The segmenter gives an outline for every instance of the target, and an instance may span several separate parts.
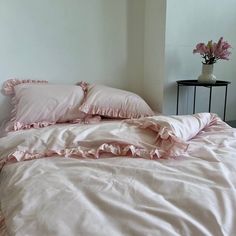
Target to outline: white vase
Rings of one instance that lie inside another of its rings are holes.
[[[212,84],[216,83],[216,77],[213,73],[213,64],[207,65],[209,64],[202,64],[202,73],[198,78],[198,82],[205,83],[210,83]]]

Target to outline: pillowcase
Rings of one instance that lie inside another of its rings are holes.
[[[123,90],[101,85],[97,85],[93,84],[94,85],[87,85],[86,97],[84,103],[81,105],[80,110],[88,114],[95,114],[112,118],[137,118],[141,117],[154,115],[154,113],[144,100],[141,97],[134,93]],[[84,82],[83,85],[86,85]]]
[[[83,89],[79,86],[71,85],[60,85],[48,84],[22,83],[14,86],[15,97],[13,95],[12,101],[15,107],[12,112],[12,120],[7,124],[6,131],[33,128],[37,128],[46,126],[57,123],[68,122],[72,122],[76,123],[81,122],[81,119],[85,119],[86,114],[80,111],[79,108],[84,98],[84,93]]]

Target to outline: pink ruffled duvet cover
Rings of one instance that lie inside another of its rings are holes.
[[[98,158],[105,155],[126,156],[140,157],[153,159],[160,158],[173,157],[179,155],[186,150],[188,145],[186,141],[193,137],[205,127],[217,122],[217,115],[206,113],[201,113],[196,115],[176,116],[169,117],[167,116],[155,116],[123,121],[109,121],[98,124],[80,126],[78,125],[67,125],[55,126],[42,129],[34,129],[27,131],[12,133],[3,138],[0,145],[0,149],[3,150],[0,156],[0,167],[7,163],[52,156],[56,154],[60,156],[83,158],[89,157],[92,158]]]
[[[40,158],[40,159],[3,166],[0,177],[0,183],[1,191],[0,195],[1,207],[4,217],[0,218],[2,234],[4,229],[10,235],[148,235],[231,235],[235,232],[236,186],[236,132],[215,115],[206,113],[190,116],[158,116],[126,121],[107,121],[100,124],[86,125],[59,125],[35,130],[19,131],[15,133],[10,133],[0,140],[1,160],[2,165],[7,163]],[[95,160],[89,159],[77,160],[69,158],[53,158],[58,156],[65,157],[85,158],[112,157]],[[157,161],[148,161],[143,158],[153,159],[164,158]],[[142,159],[122,158],[126,156],[131,157],[142,157]],[[52,157],[46,159],[40,157]]]

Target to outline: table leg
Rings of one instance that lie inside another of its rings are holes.
[[[193,115],[195,113],[195,109],[196,99],[196,86],[194,86],[194,97],[193,110]]]
[[[210,90],[209,103],[209,108],[208,110],[210,113],[211,109],[211,105],[212,91],[212,87],[211,85]]]
[[[226,111],[227,95],[228,85],[226,85],[225,91],[225,95],[224,108],[223,120],[225,121]]]
[[[179,85],[178,83],[177,90],[177,100],[176,111],[176,115],[178,115],[179,101]]]

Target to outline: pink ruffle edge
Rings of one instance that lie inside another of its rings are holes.
[[[85,95],[87,94],[89,83],[82,81],[80,83],[79,81],[76,85],[80,86],[83,90]]]
[[[0,235],[3,236],[7,236],[7,230],[4,217],[0,209]]]
[[[37,84],[48,83],[48,81],[44,80],[38,80],[22,79],[24,80],[18,79],[10,79],[6,81],[5,81],[2,87],[2,92],[3,94],[8,96],[10,95],[14,95],[14,87],[19,84],[26,83],[32,83]]]
[[[80,110],[88,114],[98,114],[102,116],[108,117],[119,118],[124,118],[122,119],[129,118],[139,118],[147,116],[150,116],[154,114],[155,113],[151,114],[150,113],[144,114],[132,113],[124,110],[111,108],[91,105],[82,104],[80,108]]]
[[[82,100],[82,105],[80,107],[83,105],[86,100],[87,96],[88,89],[89,83],[82,81],[80,83],[79,81],[76,85],[80,86],[82,89],[84,93],[83,102]]]
[[[106,155],[118,156],[135,157],[143,158],[148,159],[161,159],[159,158],[165,159],[171,156],[172,158],[181,154],[186,151],[188,145],[178,140],[173,140],[175,141],[171,141],[171,145],[169,145],[163,149],[157,146],[157,147],[151,150],[144,149],[131,144],[127,144],[105,143],[101,144],[99,147],[95,148],[77,147],[71,148],[67,148],[60,150],[48,150],[44,152],[40,153],[30,153],[26,151],[15,151],[7,156],[9,157],[3,158],[0,162],[0,171],[5,164],[6,164],[35,159],[50,157],[57,155],[61,157],[70,158],[68,157],[75,158],[89,158],[98,159],[102,154],[102,157],[106,157]]]
[[[170,155],[175,155],[178,150],[178,149],[182,149],[186,150],[188,148],[188,144],[183,140],[175,135],[172,130],[165,126],[163,126],[151,120],[147,119],[131,119],[129,120],[123,121],[129,124],[133,124],[138,127],[144,129],[149,129],[156,132],[157,134],[156,140],[155,142],[156,146],[162,150]]]
[[[58,122],[48,122],[48,121],[29,123],[31,124],[25,124],[21,122],[15,122],[15,114],[14,116],[7,125],[5,129],[6,131],[10,131],[14,130],[14,131],[26,129],[35,128],[41,128],[56,124]],[[67,123],[76,124],[74,123],[81,124],[91,124],[100,122],[101,118],[100,116],[86,115],[84,118],[72,120],[67,122]],[[15,113],[16,109],[13,109],[12,113],[16,114]]]

